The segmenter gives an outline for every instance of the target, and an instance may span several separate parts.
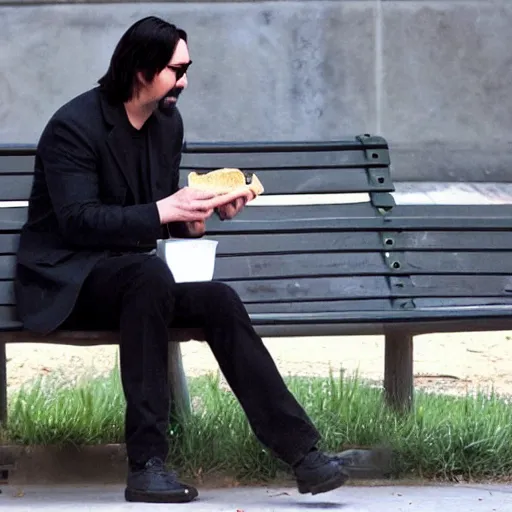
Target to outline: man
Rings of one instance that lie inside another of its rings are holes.
[[[288,391],[268,351],[254,330],[241,300],[229,286],[217,282],[176,284],[167,265],[152,252],[159,238],[203,236],[206,220],[216,209],[223,220],[237,215],[251,197],[243,194],[216,195],[178,186],[183,133],[182,119],[175,105],[178,95],[187,86],[187,70],[190,64],[186,32],[162,20],[150,16],[129,27],[114,51],[107,73],[99,81],[99,86],[76,97],[57,111],[48,122],[38,144],[28,218],[21,235],[18,254],[16,290],[19,315],[28,329],[47,334],[59,328],[114,328],[120,331],[120,368],[127,405],[125,431],[129,468],[125,498],[129,501],[164,502],[191,502],[198,494],[196,489],[181,483],[165,468],[169,404],[167,376],[168,326],[201,327],[225,377],[240,402],[259,441],[292,467],[301,493],[325,492],[341,486],[348,478],[340,463],[315,448],[320,436],[299,404]]]

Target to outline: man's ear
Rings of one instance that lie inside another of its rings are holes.
[[[142,71],[140,71],[136,73],[135,78],[138,85],[146,86],[148,83],[143,74]]]

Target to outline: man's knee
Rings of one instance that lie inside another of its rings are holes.
[[[222,324],[227,321],[231,322],[235,318],[241,318],[246,319],[247,315],[244,304],[236,291],[231,287],[224,283],[215,281],[208,284],[206,288],[205,298],[208,302],[208,308],[211,320]]]
[[[212,282],[208,284],[208,295],[209,299],[214,301],[220,304],[235,303],[242,302],[237,292],[230,286],[225,283],[216,281],[212,281]]]
[[[175,282],[169,269],[164,261],[157,257],[150,257],[141,262],[132,278],[131,283],[127,283],[131,293],[139,296],[138,304],[142,307],[146,305],[150,306],[159,301],[163,300],[167,302],[173,301]]]

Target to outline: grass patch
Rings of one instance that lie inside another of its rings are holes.
[[[10,440],[23,445],[61,445],[70,444],[81,445],[123,442],[124,414],[125,402],[117,368],[107,376],[90,379],[71,380],[60,374],[41,377],[25,385],[9,397],[7,436]]]
[[[390,446],[396,453],[397,469],[401,476],[418,476],[441,479],[474,479],[503,477],[512,473],[512,409],[506,399],[492,393],[460,398],[416,392],[414,411],[408,415],[397,415],[384,405],[382,391],[357,379],[341,375],[328,378],[286,378],[290,389],[304,406],[323,436],[322,449],[339,452],[349,447],[383,445]],[[117,368],[108,376],[68,384],[64,380],[46,377],[12,394],[6,436],[12,442],[31,445],[116,443],[123,441],[124,399]],[[255,439],[240,407],[233,395],[221,386],[218,376],[206,376],[189,380],[194,412],[187,424],[170,426],[170,460],[183,474],[195,477],[219,472],[240,480],[255,479],[263,481],[274,478],[283,467]]]

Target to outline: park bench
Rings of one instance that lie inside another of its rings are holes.
[[[401,410],[410,408],[413,400],[413,336],[423,333],[509,329],[512,325],[512,205],[397,205],[393,197],[394,186],[390,171],[390,156],[386,140],[366,134],[344,140],[327,142],[197,143],[185,145],[180,180],[184,185],[188,172],[233,166],[257,173],[266,191],[236,219],[222,222],[214,216],[208,222],[208,237],[220,241],[214,278],[228,283],[239,293],[261,337],[384,334],[384,389],[387,402]],[[0,201],[22,201],[21,206],[0,208],[0,421],[5,421],[7,412],[5,343],[34,342],[93,345],[118,343],[117,332],[81,332],[59,331],[46,337],[27,332],[17,318],[13,288],[14,263],[19,231],[26,217],[26,201],[30,192],[35,147],[4,147],[0,147]],[[189,411],[189,401],[179,342],[170,345],[170,384],[175,410]],[[201,330],[186,331],[170,329],[171,341],[201,340]]]

